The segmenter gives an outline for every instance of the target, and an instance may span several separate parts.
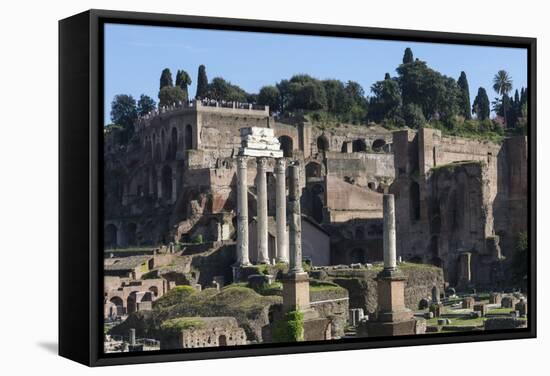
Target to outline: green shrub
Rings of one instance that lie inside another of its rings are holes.
[[[194,237],[193,236],[192,243],[195,244],[202,244],[203,242],[203,238],[202,234],[199,234]]]
[[[296,311],[291,311],[286,314],[283,320],[277,322],[274,328],[273,333],[273,340],[276,342],[296,342],[304,340],[303,313]]]

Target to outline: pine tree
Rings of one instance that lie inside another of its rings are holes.
[[[160,79],[160,86],[159,90],[167,86],[173,86],[172,74],[171,73],[170,69],[166,68],[162,71]]]
[[[199,99],[205,98],[207,94],[208,90],[208,81],[206,73],[205,66],[204,65],[200,65],[198,69],[197,89],[196,94],[196,98]]]
[[[405,64],[412,63],[414,60],[413,54],[411,49],[407,47],[404,52],[403,60],[403,64]]]
[[[469,87],[466,75],[464,71],[462,71],[459,78],[457,82],[459,89],[458,105],[459,109],[459,114],[463,116],[466,120],[470,120],[472,118],[471,113],[470,106],[470,102]]]

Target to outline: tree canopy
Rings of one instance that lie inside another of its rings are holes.
[[[243,89],[220,77],[215,77],[212,81],[207,87],[207,97],[212,99],[229,101],[246,102],[247,100],[247,93]]]
[[[159,92],[159,106],[167,106],[175,104],[182,102],[186,100],[186,94],[181,87],[177,86],[167,86],[162,88]]]
[[[458,104],[459,114],[468,120],[471,119],[471,110],[469,88],[468,81],[466,75],[464,71],[462,71],[459,78],[457,82],[459,89]]]
[[[413,54],[412,50],[408,47],[404,50],[403,63],[404,64],[412,63],[414,60]]]
[[[173,86],[172,74],[169,68],[164,68],[161,74],[160,81],[160,85],[159,90],[167,86]]]
[[[145,115],[155,109],[156,105],[156,102],[150,97],[146,95],[142,94],[141,94],[140,98],[137,103],[137,113],[140,115]]]
[[[490,104],[488,96],[486,91],[483,87],[479,87],[477,95],[475,98],[472,107],[472,111],[476,116],[480,120],[484,120],[489,118],[490,112]]]
[[[185,100],[187,100],[189,96],[188,93],[188,87],[192,82],[191,78],[187,72],[183,70],[178,70],[176,76],[176,83],[175,81],[176,86],[180,87],[184,93],[185,95]]]
[[[206,69],[204,65],[200,65],[198,69],[197,88],[195,97],[198,99],[201,99],[206,97],[208,90],[208,79],[206,73]]]

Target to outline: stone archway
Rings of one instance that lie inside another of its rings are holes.
[[[364,249],[360,248],[354,248],[350,253],[350,262],[351,264],[358,263],[364,264],[366,261],[366,253]]]
[[[281,150],[283,151],[283,156],[287,158],[292,157],[293,147],[293,140],[290,136],[283,135],[278,138],[278,139],[280,143]]]
[[[123,299],[118,296],[113,296],[109,301],[115,305],[116,309],[116,315],[118,316],[122,316],[124,313],[124,304]]]
[[[309,178],[314,178],[321,177],[322,173],[321,172],[321,166],[319,163],[315,162],[311,162],[307,163],[305,168],[306,174],[306,179]]]
[[[386,141],[382,139],[376,139],[375,141],[374,139],[372,146],[372,150],[376,152],[382,152],[385,145],[386,145]]]
[[[355,152],[366,152],[367,150],[367,148],[366,143],[364,139],[357,139],[353,141],[352,146],[352,151]]]
[[[115,224],[109,224],[105,227],[104,234],[104,247],[105,249],[116,248],[118,244],[117,240],[118,234],[118,230]]]
[[[193,149],[193,130],[191,125],[189,123],[185,128],[185,150],[189,150]]]
[[[326,152],[330,150],[329,142],[328,138],[324,135],[322,135],[317,138],[317,146],[318,152]]]

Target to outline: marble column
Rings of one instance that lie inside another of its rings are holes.
[[[248,232],[248,197],[247,174],[247,158],[240,156],[237,159],[237,235],[237,265],[249,265],[249,248],[248,243],[249,239]]]
[[[286,185],[285,176],[286,162],[282,157],[276,160],[275,174],[276,176],[276,214],[277,244],[276,261],[286,263],[288,262],[288,247],[286,225]]]
[[[302,262],[301,229],[301,217],[300,198],[301,194],[299,180],[299,166],[293,165],[289,167],[289,192],[288,203],[290,216],[289,229],[289,274],[303,273]]]
[[[269,263],[268,246],[268,222],[267,199],[267,192],[266,169],[267,159],[262,157],[257,159],[257,174],[256,178],[257,200],[257,233],[258,263],[265,264]]]
[[[383,244],[384,270],[396,270],[396,238],[395,215],[395,207],[393,194],[384,194],[383,199],[383,227],[384,231]]]

